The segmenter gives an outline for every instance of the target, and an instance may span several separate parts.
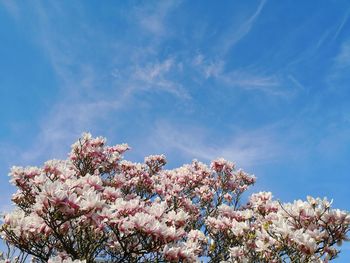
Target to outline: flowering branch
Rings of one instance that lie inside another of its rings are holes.
[[[271,192],[263,192],[252,194],[246,204],[241,204],[243,195],[249,187],[255,183],[255,177],[235,168],[234,164],[223,159],[214,160],[209,167],[196,160],[189,164],[173,170],[162,169],[166,163],[165,155],[154,155],[146,157],[144,163],[135,163],[123,160],[122,154],[131,148],[127,145],[106,146],[106,139],[100,137],[94,138],[89,134],[85,134],[73,145],[68,160],[50,160],[41,167],[13,167],[11,171],[11,181],[18,189],[12,199],[17,208],[5,216],[1,231],[4,239],[23,253],[31,255],[36,262],[117,262],[195,262],[204,257],[210,262],[327,262],[335,258],[339,252],[335,245],[347,240],[350,223],[350,216],[347,212],[331,208],[331,203],[325,199],[308,197],[306,201],[297,200],[292,203],[283,203],[273,200]]]

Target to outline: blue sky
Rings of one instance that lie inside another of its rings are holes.
[[[214,158],[223,156],[258,177],[254,191],[271,190],[275,197],[283,201],[290,201],[310,195],[333,198],[335,207],[350,210],[349,196],[350,144],[350,1],[340,1],[132,1],[14,1],[0,0],[0,172],[1,210],[8,209],[10,196],[14,190],[9,184],[7,174],[11,165],[39,165],[49,158],[65,158],[70,146],[84,130],[107,137],[110,144],[126,142],[134,149],[125,157],[139,162],[148,154],[165,153],[169,161],[168,168],[176,167],[195,158],[207,163]],[[343,262],[350,258],[350,245],[345,245],[343,257],[336,262]]]

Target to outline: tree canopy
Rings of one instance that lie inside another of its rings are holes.
[[[338,255],[339,249],[336,245],[347,239],[350,223],[350,213],[331,208],[331,202],[326,199],[307,197],[307,201],[297,200],[291,203],[284,203],[274,200],[270,192],[262,192],[251,194],[244,203],[241,196],[255,183],[256,178],[239,169],[232,163],[223,159],[215,159],[209,166],[196,160],[179,168],[168,170],[163,168],[167,161],[164,155],[154,155],[146,157],[143,163],[135,163],[123,159],[122,154],[130,148],[125,144],[108,146],[105,139],[101,137],[94,138],[87,133],[74,143],[68,158],[64,160],[49,160],[41,167],[13,167],[11,171],[11,181],[18,189],[11,199],[17,208],[5,216],[1,228],[3,239],[23,253],[31,255],[34,262],[193,262],[201,261],[208,262],[327,262]]]

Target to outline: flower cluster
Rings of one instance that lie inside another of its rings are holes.
[[[108,147],[104,138],[94,138],[89,134],[84,134],[81,139],[74,143],[68,159],[63,161],[55,160],[48,161],[41,167],[13,167],[10,174],[12,183],[18,188],[12,199],[17,208],[13,212],[6,215],[1,230],[5,240],[25,253],[32,255],[35,262],[93,262],[97,261],[120,262],[196,262],[205,257],[209,262],[280,262],[287,260],[298,262],[325,262],[336,257],[339,251],[333,246],[347,239],[346,235],[350,225],[350,215],[343,211],[331,209],[331,203],[324,199],[316,199],[309,197],[307,201],[296,201],[291,204],[282,204],[272,199],[272,193],[262,192],[252,195],[246,204],[241,203],[242,195],[255,181],[255,177],[235,168],[234,164],[223,159],[217,159],[208,166],[195,160],[190,164],[171,170],[162,169],[166,162],[165,155],[154,155],[146,157],[143,163],[135,163],[123,160],[122,154],[130,148],[126,144]]]

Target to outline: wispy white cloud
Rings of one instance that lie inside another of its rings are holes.
[[[67,11],[60,2],[56,2],[52,5],[47,5],[43,2],[36,2],[33,8],[37,19],[36,23],[38,35],[37,41],[46,53],[60,84],[60,90],[56,102],[49,111],[41,119],[40,130],[31,147],[21,154],[23,160],[27,163],[43,158],[64,157],[70,144],[85,130],[97,130],[102,123],[106,124],[106,117],[112,114],[118,116],[119,112],[126,110],[135,96],[144,93],[167,93],[180,101],[191,99],[191,94],[181,81],[183,74],[183,68],[193,67],[199,70],[203,81],[212,78],[225,88],[229,87],[259,90],[274,95],[280,95],[280,78],[276,75],[267,75],[257,70],[253,72],[241,69],[226,72],[224,58],[210,59],[203,55],[199,55],[193,59],[181,59],[187,55],[170,54],[164,58],[157,55],[161,50],[158,41],[151,41],[142,46],[130,45],[129,40],[119,39],[114,39],[117,49],[103,50],[108,53],[107,58],[114,58],[107,61],[108,65],[104,66],[90,58],[86,59],[84,52],[93,49],[101,48],[92,41],[98,37],[100,41],[104,42],[104,36],[99,34],[85,15],[83,6],[78,8],[77,15],[79,19],[74,19],[77,30],[72,34],[69,30],[63,33],[59,30],[53,17],[64,20]],[[129,19],[137,21],[139,32],[146,30],[155,36],[158,40],[164,38],[170,27],[166,20],[181,2],[177,1],[167,1],[135,8],[130,14]],[[232,150],[219,150],[213,146],[205,149],[204,144],[197,149],[199,157],[206,153],[210,152],[211,156],[223,154],[234,157],[238,151],[249,160],[257,159],[256,151],[267,140],[261,138],[257,143],[256,149],[249,146],[243,146],[236,141],[232,141],[235,145]],[[266,1],[262,0],[252,15],[240,25],[238,34],[233,38],[229,38],[229,46],[233,45],[248,33],[264,7]],[[109,91],[107,96],[100,93],[105,87]],[[192,138],[183,144],[189,144]],[[114,38],[105,38],[109,40]]]
[[[347,11],[339,25],[337,27],[332,39],[333,41],[336,40],[339,35],[342,31],[344,27],[348,21],[350,14],[350,9],[348,10]]]
[[[325,31],[320,37],[317,43],[316,44],[315,49],[314,47],[315,52],[321,48],[326,42],[327,44],[327,41],[329,38],[332,32],[332,30],[330,29],[326,30]]]
[[[22,152],[19,156],[22,162],[27,163],[32,163],[38,160],[44,161],[49,158],[65,158],[71,143],[77,139],[81,134],[82,132],[93,128],[98,115],[104,114],[105,105],[102,105],[102,112],[100,106],[94,103],[78,103],[76,102],[70,105],[68,101],[62,101],[61,103],[57,103],[53,107],[51,111],[42,122],[40,126],[40,131],[32,146],[27,150]]]
[[[31,9],[35,13],[37,30],[36,41],[46,54],[58,79],[60,87],[57,99],[49,111],[41,119],[40,130],[31,147],[23,151],[19,155],[24,164],[55,157],[64,158],[69,146],[84,130],[99,130],[99,126],[106,121],[106,116],[113,114],[117,116],[120,110],[125,110],[133,99],[135,95],[141,92],[167,92],[179,100],[190,99],[190,94],[181,84],[175,80],[174,72],[181,73],[181,63],[174,58],[159,60],[157,56],[158,48],[157,44],[149,43],[144,46],[135,48],[122,39],[115,39],[116,45],[124,51],[117,51],[110,46],[104,51],[114,58],[106,61],[107,65],[103,67],[95,61],[93,56],[81,61],[84,50],[98,48],[92,40],[99,37],[102,45],[104,36],[97,31],[85,15],[83,6],[78,8],[79,19],[75,20],[77,30],[73,35],[66,31],[60,31],[53,17],[60,18],[63,22],[67,12],[60,2],[48,5],[44,2],[35,2]],[[155,9],[136,8],[136,13],[130,12],[134,19],[139,21],[140,31],[146,29],[157,36],[163,36],[166,30],[165,18],[178,5],[178,1],[156,3]],[[108,89],[108,96],[102,95],[101,90]],[[130,63],[119,63],[121,59]]]
[[[193,58],[192,63],[193,67],[198,70],[204,79],[213,78],[226,88],[240,88],[248,90],[259,90],[267,93],[271,95],[284,95],[286,91],[282,86],[281,79],[276,75],[267,75],[257,70],[253,71],[245,69],[238,69],[230,71],[225,71],[225,62],[220,59],[212,61],[208,60],[203,54],[198,54]]]
[[[294,75],[290,74],[288,76],[289,81],[290,80],[291,80],[295,87],[300,91],[305,91],[306,89],[304,85],[300,83],[301,82],[297,79],[296,78]]]
[[[275,90],[276,87],[280,87],[280,83],[278,77],[274,75],[270,75],[266,76],[262,75],[255,75],[244,71],[239,70],[235,71],[220,75],[219,78],[225,83],[230,86],[235,86],[242,87],[246,89],[257,89],[261,90],[277,95],[284,92],[281,90]]]
[[[180,98],[187,99],[191,98],[187,90],[183,88],[181,84],[170,78],[167,78],[167,74],[171,71],[174,71],[178,73],[181,71],[181,63],[177,63],[174,59],[169,58],[161,62],[151,63],[153,64],[148,64],[144,67],[137,67],[134,72],[131,73],[133,76],[132,82],[137,82],[132,85],[140,87],[138,89],[154,90],[158,90],[168,92]]]
[[[219,47],[220,51],[220,53],[224,55],[225,54],[231,49],[242,39],[250,32],[255,22],[258,18],[264,7],[266,3],[266,0],[261,0],[258,6],[253,14],[247,19],[236,26],[232,24],[232,30],[231,30],[226,34],[225,35]]]
[[[163,36],[168,33],[167,28],[166,21],[165,21],[169,13],[179,5],[181,1],[170,0],[172,1],[163,1],[155,2],[155,7],[153,3],[149,3],[142,7],[138,6],[136,9],[134,19],[135,17],[141,27],[141,28],[152,34],[156,36]]]
[[[282,151],[282,147],[276,139],[270,128],[265,128],[253,130],[245,130],[233,132],[232,135],[224,139],[217,135],[212,135],[208,129],[201,127],[197,127],[175,124],[163,121],[157,123],[154,133],[149,139],[147,146],[156,149],[170,152],[174,151],[183,157],[199,159],[203,161],[209,161],[216,158],[221,157],[234,161],[241,167],[252,167],[252,166],[276,160],[279,155]]]
[[[201,72],[205,79],[212,77],[216,78],[217,77],[223,73],[224,67],[224,61],[220,59],[218,60],[211,61],[207,61],[207,60],[203,54],[197,54],[193,59],[191,64]]]

